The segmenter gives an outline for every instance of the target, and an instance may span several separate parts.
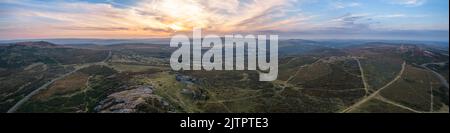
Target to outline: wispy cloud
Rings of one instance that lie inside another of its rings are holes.
[[[370,30],[370,26],[371,22],[370,18],[368,18],[368,14],[356,14],[348,13],[343,15],[326,22],[319,26],[320,27],[322,27],[322,29],[327,30],[331,32],[357,32],[366,30]]]
[[[390,0],[390,3],[394,4],[405,5],[403,6],[413,7],[420,6],[426,3],[428,1],[426,0]]]
[[[383,18],[388,19],[403,18],[422,18],[430,16],[428,15],[417,15],[419,14],[412,15],[404,14],[398,13],[400,14],[392,14],[376,15],[372,17],[375,18]]]
[[[204,31],[222,34],[229,33],[246,33],[266,31],[292,33],[358,33],[375,31],[380,29],[387,30],[406,30],[410,29],[419,30],[441,29],[448,30],[448,19],[448,15],[443,12],[428,7],[418,10],[410,11],[411,7],[422,8],[418,6],[429,6],[426,0],[372,0],[368,1],[320,0],[307,1],[303,0],[139,0],[125,3],[114,0],[106,0],[102,2],[98,0],[51,0],[47,1],[35,0],[0,0],[0,38],[56,38],[65,37],[122,38],[133,38],[166,37],[182,32],[189,32],[194,27],[201,27]],[[447,16],[447,21],[442,20],[442,15]],[[428,0],[430,4],[436,1]]]
[[[250,31],[265,30],[279,26],[288,24],[302,20],[300,15],[288,15],[283,11],[291,8],[288,7],[296,0],[266,0],[263,2],[255,0],[248,0],[244,1],[232,0],[225,1],[221,0],[205,0],[201,1],[181,0],[142,0],[130,5],[126,5],[113,2],[105,3],[69,2],[56,1],[43,4],[20,1],[3,1],[6,3],[13,4],[20,7],[13,12],[9,12],[11,16],[16,16],[18,20],[22,20],[23,25],[36,25],[36,27],[28,27],[27,29],[41,30],[50,29],[56,30],[83,31],[92,31],[97,34],[101,35],[106,32],[109,34],[114,31],[125,36],[133,36],[137,35],[144,36],[155,35],[166,36],[178,32],[188,31],[195,27],[200,27],[210,31],[219,32],[244,31]],[[24,30],[19,25],[13,28]],[[31,22],[39,19],[40,23]],[[61,9],[62,11],[55,11]]]
[[[358,7],[362,5],[363,4],[361,4],[357,2],[347,2],[337,1],[332,3],[333,8],[337,9],[341,9],[354,7]]]

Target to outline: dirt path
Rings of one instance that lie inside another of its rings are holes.
[[[261,94],[259,95],[255,95],[251,96],[243,97],[232,99],[223,100],[219,100],[208,102],[205,103],[218,103],[231,102],[240,101],[256,98],[261,97],[265,94]]]
[[[322,91],[335,92],[344,92],[357,91],[362,90],[365,88],[360,88],[346,89],[337,90],[329,89],[321,89],[315,88],[310,90],[318,91]],[[307,90],[309,89],[305,89],[303,90]]]
[[[430,68],[427,67],[427,65],[432,64],[441,64],[439,63],[429,63],[425,64],[420,65],[427,70],[432,72],[432,73],[438,77],[442,85],[443,85],[447,88],[449,88],[449,85],[446,79],[440,74],[435,71],[430,69]]]
[[[212,95],[209,100],[213,100],[215,102],[205,102],[208,103],[216,103],[222,105],[222,108],[223,106],[228,113],[229,113],[233,112],[227,107],[229,106],[226,106],[223,102],[219,102],[222,100],[217,100],[215,93],[211,92],[210,90],[206,89],[205,92],[206,90],[208,94],[212,94]]]
[[[413,112],[418,113],[423,113],[423,112],[410,108],[406,106],[402,105],[390,100],[383,97],[379,95],[375,97],[377,99],[383,102],[399,107]]]
[[[277,91],[276,94],[279,94],[284,91],[287,86],[288,86],[290,81],[294,78],[295,78],[296,74],[297,76],[298,74],[301,70],[302,69],[309,66],[310,65],[314,64],[320,61],[320,58],[318,59],[314,62],[310,64],[306,64],[299,67],[294,74],[290,76],[287,80],[283,82],[283,86],[282,86],[281,90]]]
[[[365,95],[366,97],[369,93],[368,84],[366,78],[365,80],[364,72],[363,68],[359,60],[360,59],[354,58],[357,62],[360,70],[361,76],[362,81],[363,81],[365,91]]]
[[[17,103],[8,110],[7,113],[12,113],[16,112],[18,108],[31,98],[33,96],[37,94],[42,90],[48,88],[48,86],[52,84],[56,81],[64,78],[76,72],[81,69],[86,68],[90,66],[97,65],[105,65],[107,60],[112,56],[112,51],[109,51],[109,53],[107,57],[102,61],[101,62],[91,63],[85,64],[79,67],[78,67],[74,70],[70,72],[60,76],[52,80],[51,80],[40,87],[36,89],[17,102]]]
[[[89,76],[89,77],[86,82],[85,85],[86,86],[84,90],[82,90],[82,91],[84,98],[83,97],[85,104],[84,112],[88,112],[89,110],[89,104],[87,103],[90,103],[85,101],[88,101],[87,91],[90,89],[91,89],[90,82],[90,80],[92,76]]]
[[[433,89],[431,81],[430,82],[430,112],[433,112],[434,100]]]
[[[428,63],[420,65],[423,68],[434,74],[439,80],[444,87],[449,88],[449,85],[447,81],[442,75],[435,71],[427,67],[427,65],[434,64],[439,65],[441,65],[446,62],[439,62],[437,63]],[[430,83],[430,112],[433,112],[434,100],[433,101],[434,97],[432,83]]]
[[[349,112],[356,108],[365,103],[376,96],[381,91],[388,87],[399,79],[400,79],[403,74],[404,71],[406,66],[406,62],[403,62],[402,67],[402,68],[396,77],[391,81],[376,91],[370,95],[366,97],[349,107],[341,111],[341,113],[344,113]]]
[[[292,62],[294,60],[298,58],[299,57],[295,57],[291,59],[285,64],[288,64]]]

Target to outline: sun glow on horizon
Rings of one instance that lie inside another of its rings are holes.
[[[29,0],[7,0],[0,2],[0,39],[29,38],[119,38],[139,38],[168,37],[181,32],[191,32],[194,27],[201,28],[206,32],[219,34],[234,33],[245,33],[266,32],[280,34],[322,36],[338,36],[342,34],[353,37],[355,33],[369,37],[384,36],[390,37],[400,35],[408,37],[411,32],[431,31],[435,34],[429,36],[439,35],[439,38],[448,38],[448,1],[430,0],[413,3],[409,1],[386,2],[385,0],[377,0],[361,2],[320,0],[316,1],[292,0],[168,0],[139,0],[125,3],[118,0],[95,1],[91,0],[72,0],[68,1],[60,0],[39,1]]]

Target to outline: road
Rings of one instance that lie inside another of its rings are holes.
[[[70,72],[60,76],[46,83],[37,89],[36,89],[27,95],[19,101],[12,107],[6,112],[8,113],[12,113],[16,112],[18,108],[31,98],[33,96],[37,94],[42,90],[47,88],[50,85],[56,81],[64,78],[76,72],[81,69],[91,66],[96,65],[104,65],[107,60],[112,57],[112,51],[109,51],[109,53],[107,57],[102,61],[101,62],[91,63],[85,64],[81,66]]]
[[[403,62],[402,67],[402,68],[396,77],[391,81],[376,91],[370,95],[364,98],[351,106],[347,108],[340,112],[343,113],[349,112],[351,111],[357,107],[358,107],[363,104],[375,97],[378,93],[388,87],[399,79],[400,79],[404,71],[406,66],[406,62]]]
[[[429,71],[430,71],[439,78],[440,81],[442,85],[443,85],[447,88],[449,88],[449,85],[446,79],[442,75],[427,67],[427,65],[434,64],[435,64],[439,65],[443,63],[425,63],[427,64],[422,64],[421,66]]]

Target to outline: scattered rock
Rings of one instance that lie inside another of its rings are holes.
[[[119,92],[111,94],[107,98],[100,102],[99,101],[99,105],[95,107],[95,111],[102,113],[129,113],[136,112],[136,109],[137,105],[145,103],[147,98],[153,98],[162,99],[158,96],[153,94],[153,87],[151,86],[138,86],[134,89],[132,89]]]
[[[176,74],[176,80],[183,83],[188,84],[193,84],[197,82],[198,81],[194,78],[186,75]]]

